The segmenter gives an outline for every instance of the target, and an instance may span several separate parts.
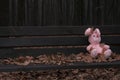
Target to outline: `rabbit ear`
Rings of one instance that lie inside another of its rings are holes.
[[[93,31],[99,35],[101,35],[100,30],[97,28]]]
[[[87,28],[89,29],[86,29],[84,34],[87,36],[91,35],[93,31],[93,29],[91,28]]]

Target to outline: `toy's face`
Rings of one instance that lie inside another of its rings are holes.
[[[100,43],[101,39],[101,37],[98,33],[94,31],[89,37],[89,42],[95,44]]]
[[[101,40],[101,34],[99,29],[97,27],[94,31],[93,28],[89,28],[85,31],[85,35],[88,36],[89,36],[89,42],[92,44],[99,44]]]

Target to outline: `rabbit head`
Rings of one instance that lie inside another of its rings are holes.
[[[88,36],[89,36],[89,40],[88,41],[92,44],[99,44],[101,40],[101,34],[99,29],[98,28],[94,29],[93,28],[89,28],[85,31],[85,35]]]

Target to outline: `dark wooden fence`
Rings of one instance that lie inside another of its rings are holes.
[[[29,26],[33,26],[40,25],[38,26],[63,25],[71,25],[73,26],[78,25],[76,26],[83,25],[119,25],[120,17],[120,1],[118,0],[2,0],[4,1],[0,1],[0,19],[3,21],[0,21],[0,25],[9,25],[14,26],[12,25],[21,26],[27,25]]]
[[[73,53],[86,52],[85,46],[89,44],[87,40],[87,37],[84,36],[84,32],[89,26],[90,28],[92,24],[94,27],[98,27],[101,30],[102,34],[102,42],[106,42],[105,43],[110,45],[113,52],[120,53],[120,22],[119,24],[120,19],[119,0],[3,0],[5,1],[1,1],[0,10],[1,8],[0,19],[1,19],[0,24],[0,58],[16,57],[21,56],[26,56],[28,55],[33,56],[37,56],[41,54],[50,54],[60,52],[67,54]],[[79,62],[77,63],[73,63],[73,65],[43,65],[39,64],[35,66],[36,65],[32,64],[26,66],[8,65],[4,65],[0,64],[0,71],[24,71],[37,70],[52,69],[83,68],[100,68],[119,67],[120,65],[120,61],[113,61],[115,62],[87,63]]]

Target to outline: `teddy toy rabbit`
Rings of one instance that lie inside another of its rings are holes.
[[[88,36],[89,36],[88,42],[89,40],[90,44],[91,45],[87,46],[87,50],[93,58],[97,57],[98,55],[103,54],[105,58],[109,58],[111,56],[112,50],[111,52],[110,46],[102,43],[100,43],[101,39],[101,34],[99,29],[97,27],[96,29],[92,28],[88,28],[85,32],[85,35]]]

